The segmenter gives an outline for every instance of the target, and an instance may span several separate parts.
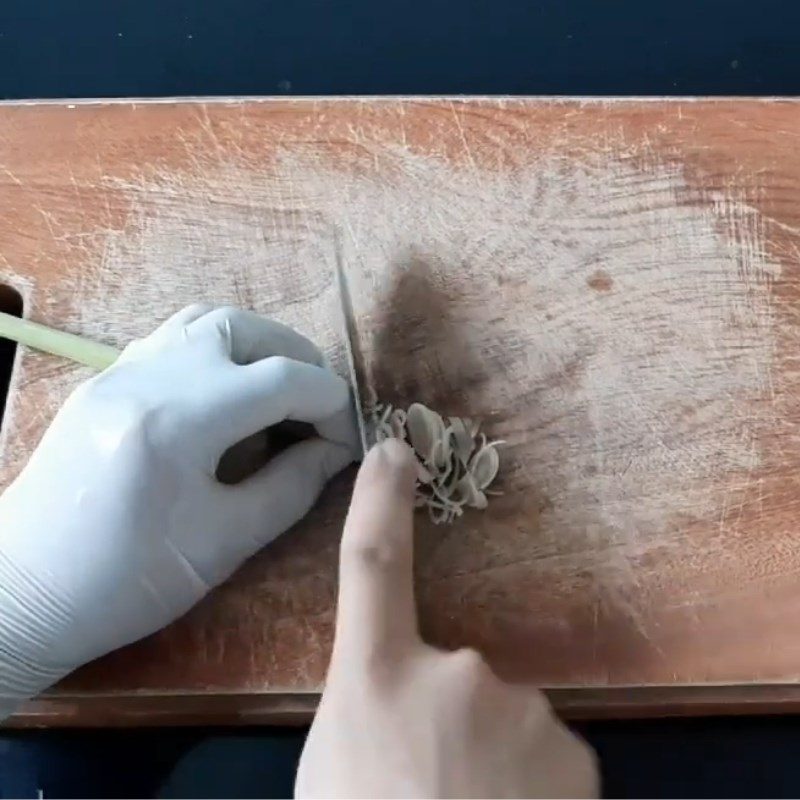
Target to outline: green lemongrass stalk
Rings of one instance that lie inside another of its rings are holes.
[[[98,371],[102,371],[113,364],[119,356],[119,351],[113,347],[92,341],[73,334],[53,329],[35,322],[21,319],[6,313],[0,312],[0,337],[12,340],[30,347],[86,365]]]

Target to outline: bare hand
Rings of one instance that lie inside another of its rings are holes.
[[[390,440],[370,451],[359,474],[341,545],[339,594],[336,638],[325,691],[299,765],[296,792],[299,797],[574,797],[595,795],[598,787],[593,755],[589,749],[556,719],[542,693],[531,687],[506,684],[497,678],[475,650],[444,652],[425,644],[419,637],[413,590],[413,498],[415,469],[411,450],[397,440]]]

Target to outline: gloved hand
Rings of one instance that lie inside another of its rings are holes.
[[[244,311],[193,306],[176,314],[150,336],[127,347],[116,364],[77,389],[61,409],[22,473],[0,498],[0,719],[21,699],[33,696],[82,664],[158,630],[180,616],[249,557],[301,518],[312,506],[326,481],[353,460],[358,441],[346,382],[325,368],[320,353],[308,340],[284,326]],[[238,441],[285,419],[314,423],[319,436],[290,446],[244,483],[223,486],[214,476],[221,454]]]
[[[475,651],[443,652],[425,644],[418,633],[412,574],[414,460],[409,447],[391,438],[368,453],[357,480],[341,546],[339,593],[335,642],[324,692],[299,764],[296,788],[297,797],[579,797],[597,794],[597,775],[591,751],[558,721],[541,692],[531,687],[509,685],[499,680]]]

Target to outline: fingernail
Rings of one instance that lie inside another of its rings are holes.
[[[414,465],[414,458],[410,447],[398,439],[394,438],[389,438],[379,445],[379,448],[386,461],[396,468],[406,469]]]
[[[389,439],[371,448],[365,460],[360,475],[360,480],[371,483],[375,486],[392,486],[403,494],[408,493],[413,496],[413,488],[416,482],[416,460],[410,447],[397,439]]]
[[[372,448],[369,455],[379,469],[388,470],[396,476],[401,476],[412,475],[416,478],[416,460],[410,447],[400,440],[390,438]]]

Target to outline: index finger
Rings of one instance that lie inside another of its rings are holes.
[[[219,372],[217,381],[208,391],[205,400],[206,421],[208,429],[207,440],[217,455],[244,438],[285,420],[294,420],[313,424],[322,437],[349,446],[356,454],[358,437],[349,389],[345,381],[329,369],[275,355],[244,367],[231,365]]]
[[[340,552],[338,605],[332,667],[339,663],[361,663],[412,644],[419,639],[413,584],[413,511],[416,470],[413,453],[408,446],[396,439],[389,439],[369,451],[359,472],[345,526]]]
[[[309,339],[286,325],[252,312],[232,307],[221,307],[204,314],[188,325],[189,336],[200,336],[210,333],[220,336],[225,343],[230,359],[235,363],[241,365],[251,364],[267,357],[280,356],[322,367],[324,360],[321,352]]]

